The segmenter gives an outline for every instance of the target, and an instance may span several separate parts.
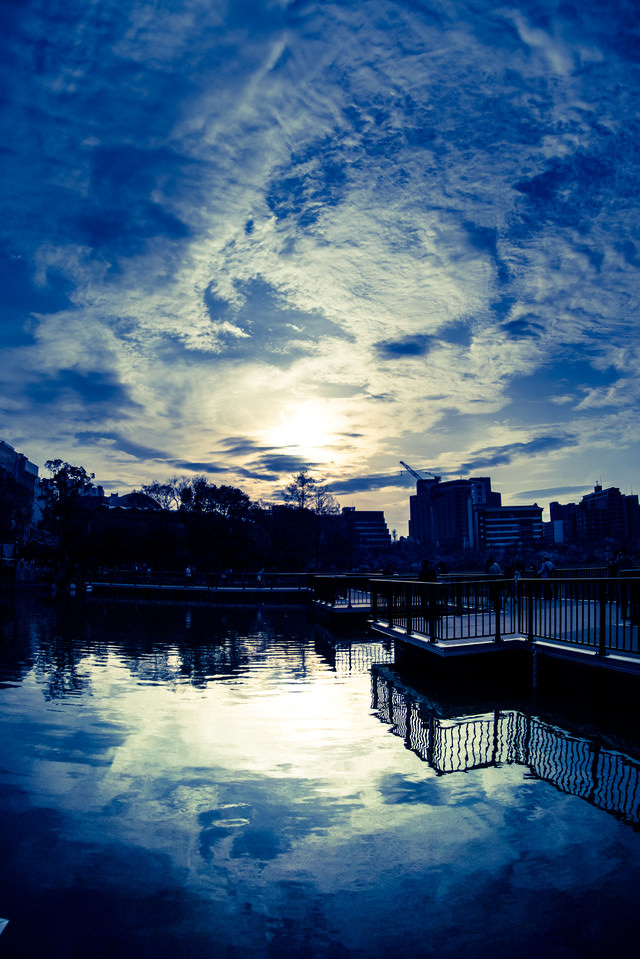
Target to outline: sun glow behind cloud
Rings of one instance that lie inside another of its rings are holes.
[[[278,423],[273,427],[266,429],[262,434],[263,441],[272,447],[295,452],[303,458],[310,461],[321,462],[327,457],[327,451],[336,447],[340,430],[338,421],[328,403],[304,402],[290,405],[280,412]]]

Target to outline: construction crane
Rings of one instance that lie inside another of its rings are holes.
[[[402,465],[406,471],[410,473],[417,481],[423,480],[423,476],[421,476],[419,472],[410,467],[408,464],[403,461],[400,461],[400,465]],[[436,482],[440,481],[441,477],[429,470],[422,470],[422,473],[428,473]]]

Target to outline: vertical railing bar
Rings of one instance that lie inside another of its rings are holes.
[[[607,611],[607,589],[608,583],[606,579],[601,579],[599,585],[599,625],[598,648],[598,655],[605,657],[607,650],[607,619],[606,615]]]
[[[583,623],[581,643],[584,644],[584,640],[585,632],[590,635],[591,623],[591,609],[590,586],[588,586],[583,583],[581,586],[581,591],[583,595],[582,603]],[[585,622],[585,616],[586,618],[586,625]]]
[[[590,598],[587,598],[586,604],[583,597],[582,606],[582,617],[583,621],[582,628],[583,635],[585,628],[584,621],[585,613],[587,618],[587,629],[590,630],[591,626],[591,602]],[[587,597],[588,595],[588,590],[583,590],[583,592],[587,592]]]

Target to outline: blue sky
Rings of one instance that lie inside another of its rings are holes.
[[[254,498],[273,499],[302,466],[330,484],[342,505],[384,509],[390,525],[405,535],[412,478],[400,475],[399,460],[449,476],[489,474],[507,502],[575,501],[598,481],[637,493],[639,403],[637,327],[640,259],[640,21],[632,2],[519,2],[517,6],[454,0],[324,2],[173,0],[13,0],[0,8],[0,71],[2,143],[0,436],[40,465],[54,456],[86,466],[107,489],[124,492],[150,480],[205,471],[212,482],[239,485]]]

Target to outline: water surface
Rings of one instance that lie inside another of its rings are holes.
[[[0,955],[34,957],[372,957],[578,957],[625,953],[634,930],[640,871],[636,758],[620,749],[605,748],[613,785],[605,783],[603,750],[575,732],[540,726],[540,717],[500,712],[438,719],[390,665],[371,673],[372,662],[391,663],[394,653],[376,639],[338,640],[310,622],[304,609],[243,609],[78,600],[57,604],[29,598],[2,609],[0,656],[0,914],[11,921],[0,939]]]

